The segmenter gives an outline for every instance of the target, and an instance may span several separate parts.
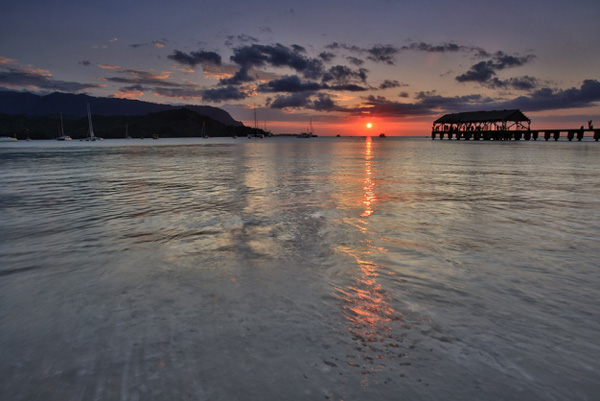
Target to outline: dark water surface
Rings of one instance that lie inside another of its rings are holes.
[[[38,141],[0,144],[0,400],[592,400],[600,394],[600,145],[593,142],[455,142],[420,139],[280,138],[253,140],[244,139],[113,141],[95,143]]]

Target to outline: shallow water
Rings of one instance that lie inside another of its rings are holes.
[[[100,143],[40,141],[3,144],[0,148],[0,369],[0,400],[282,400],[399,400],[475,399],[480,400],[592,400],[600,391],[600,346],[596,338],[600,328],[600,246],[600,145],[593,142],[467,142],[385,138],[276,138],[252,140],[238,139],[107,140]]]

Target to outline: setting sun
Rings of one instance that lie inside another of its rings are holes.
[[[372,128],[373,124],[372,126],[372,123],[368,122],[366,125],[366,126],[368,129]]]

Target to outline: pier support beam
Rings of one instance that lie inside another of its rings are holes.
[[[578,130],[576,136],[578,141],[582,141],[583,137],[584,137],[584,133],[583,129],[579,129],[581,130]]]
[[[557,141],[558,141],[558,140],[560,137],[560,131],[554,131],[553,134],[554,140]]]

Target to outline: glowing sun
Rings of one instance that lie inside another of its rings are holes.
[[[373,124],[372,126],[372,123],[368,122],[366,125],[366,126],[368,129],[372,128]]]

